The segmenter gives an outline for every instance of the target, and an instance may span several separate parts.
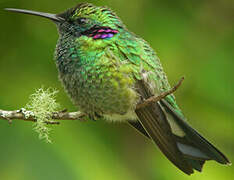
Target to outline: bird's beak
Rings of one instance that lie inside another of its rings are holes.
[[[20,13],[33,15],[42,17],[47,18],[55,22],[56,24],[56,22],[58,23],[64,21],[64,19],[63,18],[58,16],[55,14],[40,12],[28,10],[20,9],[9,8],[5,8],[6,11],[10,11]]]

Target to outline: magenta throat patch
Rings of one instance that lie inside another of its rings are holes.
[[[82,35],[87,35],[85,36],[92,37],[94,39],[104,39],[111,38],[118,33],[119,33],[119,31],[111,28],[109,27],[94,27],[84,32]]]

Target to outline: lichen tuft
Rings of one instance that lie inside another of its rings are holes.
[[[36,90],[36,92],[31,95],[29,103],[26,105],[26,109],[32,111],[37,121],[33,126],[34,126],[34,130],[39,134],[39,139],[44,139],[46,142],[51,143],[51,140],[49,136],[51,130],[46,122],[50,121],[54,121],[52,119],[53,112],[57,111],[60,106],[56,101],[55,97],[58,92],[57,90],[51,88],[47,89],[39,88],[41,89]]]

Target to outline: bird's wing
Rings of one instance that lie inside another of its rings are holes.
[[[204,163],[207,160],[213,159],[220,163],[225,164],[229,163],[228,159],[216,148],[185,122],[185,118],[176,103],[174,95],[168,95],[166,98],[147,107],[136,110],[136,113],[139,119],[141,126],[137,124],[132,125],[142,133],[149,136],[172,163],[184,172],[188,174],[193,173],[193,169],[201,171]],[[152,48],[145,41],[130,34],[130,36],[125,36],[125,39],[120,39],[119,46],[119,54],[122,54],[123,59],[127,59],[131,63],[136,81],[136,86],[135,88],[142,99],[146,99],[161,92],[169,90],[170,88],[167,78],[160,63],[159,59]],[[144,73],[148,78],[144,78]]]
[[[137,37],[132,33],[126,32],[125,36],[120,36],[116,44],[118,51],[118,59],[120,59],[120,61],[128,61],[128,63],[132,65],[131,66],[134,76],[136,79],[141,80],[142,78],[142,71],[148,72],[149,76],[150,81],[151,79],[151,84],[155,86],[155,90],[159,92],[163,92],[168,90],[171,88],[169,83],[168,82],[167,77],[163,70],[160,60],[157,55],[155,51],[151,48],[149,44],[141,38]],[[166,98],[169,103],[179,111],[179,107],[177,105],[175,101],[175,97],[172,95],[170,95],[166,97]]]

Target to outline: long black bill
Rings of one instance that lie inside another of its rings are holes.
[[[58,16],[55,14],[40,12],[28,10],[21,9],[9,8],[5,8],[6,11],[10,11],[20,13],[33,15],[42,17],[47,18],[54,21],[55,22],[60,22],[65,20],[63,18]]]

